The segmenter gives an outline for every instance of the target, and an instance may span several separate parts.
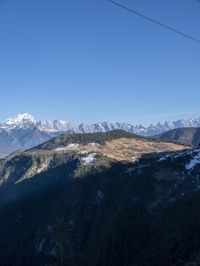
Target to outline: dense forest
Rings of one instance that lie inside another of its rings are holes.
[[[153,159],[141,158],[140,165],[152,164],[150,166],[127,172],[130,166],[126,163],[110,163],[109,166],[101,159],[105,166],[78,166],[79,162],[75,159],[16,185],[12,192],[17,196],[17,200],[11,201],[0,207],[0,233],[1,265],[10,266],[19,265],[23,266],[28,265],[32,266],[43,265],[111,266],[150,265],[183,265],[198,260],[200,239],[200,193],[198,189],[199,168],[195,169],[194,174],[195,178],[189,173],[181,171],[189,158],[185,157],[172,161],[171,159],[155,164]],[[77,176],[77,166],[79,170]]]

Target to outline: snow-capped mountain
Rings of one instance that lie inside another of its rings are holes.
[[[151,125],[147,127],[140,125],[135,125],[127,123],[112,123],[106,122],[90,124],[83,123],[79,125],[74,124],[70,122],[59,120],[52,121],[50,120],[38,121],[31,115],[26,113],[24,114],[19,114],[0,123],[0,156],[4,156],[15,151],[19,149],[25,149],[30,148],[48,140],[54,137],[67,132],[70,133],[81,133],[104,132],[120,129],[136,134],[144,136],[150,136],[160,134],[173,129],[187,127],[200,127],[200,118],[187,120],[180,120],[172,122],[159,123],[155,125]]]
[[[1,123],[0,122],[0,127],[6,129],[12,129],[28,127],[34,125],[38,124],[37,123],[34,117],[26,113],[24,114],[18,114],[18,115],[8,119]]]

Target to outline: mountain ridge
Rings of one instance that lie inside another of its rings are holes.
[[[198,146],[200,146],[200,128],[190,127],[186,127],[184,128],[180,128],[171,130],[155,136],[155,139],[158,139],[162,141],[166,141],[179,143],[185,145],[191,145],[195,147]]]
[[[200,175],[200,149],[186,149],[176,144],[165,143],[165,152],[161,142],[133,135],[129,133],[119,131],[115,132],[86,134],[66,134],[56,138],[43,145],[12,156],[0,162],[0,242],[1,252],[0,257],[1,265],[8,266],[15,266],[62,265],[61,260],[67,265],[82,266],[114,266],[118,265],[155,266],[188,265],[178,261],[187,259],[194,260],[198,257],[200,238],[199,233],[200,219],[199,205],[200,193],[199,181]],[[122,152],[126,158],[109,158],[109,153],[117,155]],[[138,154],[137,160],[131,160]],[[60,254],[63,246],[64,255]],[[149,156],[144,156],[147,151]]]
[[[27,126],[36,126],[39,130],[49,132],[64,132],[83,133],[104,132],[119,129],[125,130],[132,133],[141,135],[146,136],[152,136],[173,129],[185,127],[200,127],[200,118],[194,118],[186,120],[182,119],[177,120],[172,122],[168,121],[162,122],[164,123],[159,122],[155,125],[151,124],[148,126],[138,125],[130,123],[122,122],[105,122],[107,121],[96,123],[85,123],[77,124],[63,120],[41,120],[37,121],[33,116],[27,113],[19,114],[13,117],[9,118],[2,122],[0,122],[0,129],[2,128],[7,130],[12,129],[16,129],[20,127]]]
[[[120,122],[112,123],[106,122],[89,124],[83,123],[79,124],[73,124],[73,123],[61,120],[53,120],[55,121],[48,120],[38,121],[31,115],[27,113],[19,114],[4,121],[0,123],[0,156],[5,156],[17,150],[31,148],[40,144],[50,139],[65,133],[85,133],[106,132],[116,130],[124,130],[130,133],[148,137],[160,134],[168,131],[173,129],[187,127],[200,127],[200,118],[187,120],[178,120],[174,122],[169,122],[159,123],[145,127],[141,125],[136,125],[128,123],[118,123]]]

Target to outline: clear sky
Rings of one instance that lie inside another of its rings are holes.
[[[75,122],[119,121],[148,124],[159,121],[200,116],[200,45],[159,27],[114,6],[104,0],[0,0],[0,121],[17,113],[26,112],[33,114],[37,119],[63,119]],[[115,0],[195,37],[200,39],[200,2],[196,0]]]

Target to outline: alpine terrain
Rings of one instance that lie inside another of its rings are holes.
[[[200,232],[200,148],[141,137],[121,130],[104,133],[74,134],[64,134],[31,149],[14,153],[0,160],[0,259],[1,265],[8,266],[18,265],[23,266],[28,265],[32,266],[43,265],[111,266],[150,265],[154,266],[187,265],[198,262],[199,258]]]
[[[186,127],[188,128],[180,128],[176,129],[157,135],[156,138],[161,140],[175,142],[181,143],[187,145],[191,145],[196,146],[200,145],[200,128]]]
[[[20,114],[12,118],[10,118],[5,121],[0,123],[0,157],[3,157],[18,150],[22,150],[36,146],[56,136],[66,133],[87,133],[102,132],[106,132],[114,130],[124,130],[128,132],[143,136],[150,136],[157,135],[164,132],[174,129],[188,127],[200,127],[200,118],[196,119],[192,119],[187,121],[183,120],[179,120],[175,122],[166,122],[162,124],[160,122],[156,125],[151,125],[148,127],[134,125],[126,123],[108,123],[108,122],[89,124],[83,124],[77,125],[70,122],[59,120],[52,121],[48,120],[42,121],[36,121],[34,117],[26,113],[24,114]]]

